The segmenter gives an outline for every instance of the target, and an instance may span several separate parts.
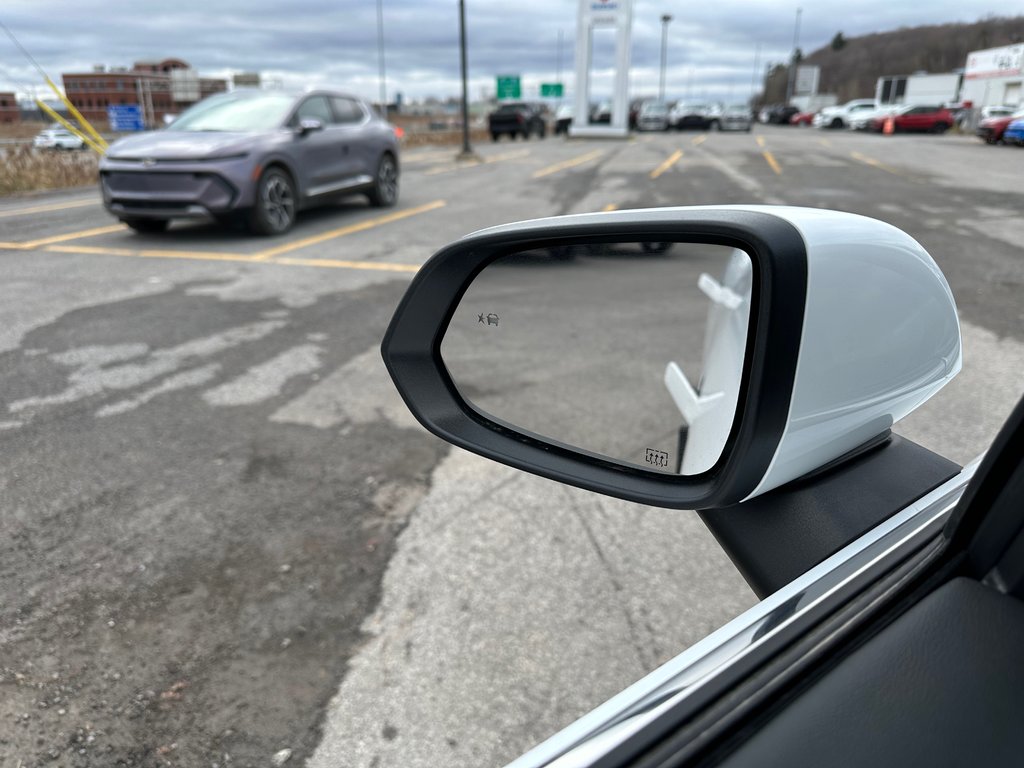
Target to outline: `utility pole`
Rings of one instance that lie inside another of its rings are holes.
[[[659,95],[659,101],[664,102],[665,98],[665,86],[666,70],[668,25],[672,20],[672,16],[668,14],[661,15],[662,29],[661,61],[660,66]]]
[[[384,46],[383,15],[383,0],[377,0],[377,21],[378,43],[379,75],[379,89],[380,93],[379,98],[383,117],[387,119],[386,77]]]
[[[465,20],[465,0],[459,0],[460,55],[461,62],[462,100],[461,108],[462,112],[462,125],[463,139],[461,156],[469,158],[473,155],[469,140],[469,119],[467,73],[467,50]]]
[[[788,105],[793,95],[797,63],[796,56],[799,44],[799,34],[802,9],[798,7],[796,14],[793,48],[789,68],[785,103]]]
[[[756,46],[752,78],[750,98],[753,99],[757,89],[756,85],[758,76],[761,45],[759,41]]]

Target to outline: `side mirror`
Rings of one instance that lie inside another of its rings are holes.
[[[300,120],[297,130],[297,132],[300,136],[304,136],[312,132],[318,131],[323,129],[324,125],[321,120],[314,118],[304,118]]]
[[[382,345],[385,364],[408,406],[425,427],[450,442],[496,460],[559,481],[622,498],[663,507],[705,509],[739,503],[813,471],[874,440],[938,390],[961,369],[960,333],[954,301],[944,277],[926,251],[904,232],[864,216],[813,209],[749,206],[637,210],[542,219],[479,231],[443,249],[422,267],[395,313]]]

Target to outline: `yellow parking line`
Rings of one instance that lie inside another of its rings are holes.
[[[684,154],[682,150],[677,150],[650,173],[650,179],[656,179],[665,172],[675,165]]]
[[[609,212],[617,210],[618,205],[614,203],[611,203],[604,206],[602,210],[605,212]]]
[[[7,209],[0,211],[0,217],[6,217],[54,211],[86,206],[100,205],[101,201],[99,198],[91,199],[36,206],[12,209]]]
[[[886,165],[875,159],[865,156],[858,152],[851,152],[850,155],[853,159],[870,166],[898,176],[906,176],[906,174],[901,171]]]
[[[23,242],[0,244],[2,247],[23,250],[28,250],[52,244],[102,235],[122,231],[126,228],[123,224],[116,224],[44,238]]]
[[[757,145],[763,149],[766,145],[765,138],[761,136],[757,136],[756,139]]]
[[[83,254],[92,255],[105,255],[139,257],[146,258],[173,258],[205,260],[252,262],[261,260],[250,254],[223,252],[186,251],[159,249],[132,249],[112,247],[73,245],[52,245],[44,249],[50,252]]]
[[[528,156],[531,152],[528,150],[521,150],[484,158],[484,159],[465,162],[457,162],[457,164],[452,166],[440,166],[424,171],[424,175],[436,175],[460,170],[464,168],[495,163],[513,159],[517,159]]]
[[[420,266],[410,264],[379,262],[354,261],[323,259],[308,259],[288,257],[269,259],[269,263],[285,265],[339,268],[362,270],[415,273],[419,270]]]
[[[831,141],[825,138],[819,138],[819,143],[826,147],[831,147],[832,145]]]
[[[221,252],[183,251],[172,250],[146,249],[141,250],[73,245],[54,245],[44,249],[49,252],[140,258],[155,258],[220,261],[298,266],[304,266],[412,273],[417,272],[420,266],[408,264],[362,261],[349,261],[325,259],[307,259],[290,257],[270,258],[259,258],[253,255]]]
[[[580,165],[596,158],[604,154],[604,150],[595,150],[590,152],[565,161],[560,162],[537,171],[532,174],[532,178],[536,179],[548,176],[557,172]]]
[[[389,223],[444,207],[447,203],[442,200],[437,200],[427,204],[389,214],[288,243],[252,254],[253,260],[267,260],[277,256],[351,234],[371,229]]]
[[[691,142],[693,146],[698,146],[703,143],[707,139],[707,135],[701,135],[694,138]]]
[[[781,167],[771,152],[766,150],[762,152],[765,159],[774,172],[778,175],[782,175],[782,171]]]

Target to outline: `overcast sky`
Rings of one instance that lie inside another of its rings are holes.
[[[129,3],[93,0],[3,0],[0,17],[57,83],[62,72],[90,70],[93,64],[126,65],[141,59],[184,58],[205,75],[224,76],[236,71],[257,71],[288,86],[332,85],[375,99],[379,93],[376,3],[372,0],[179,0],[133,0]],[[761,74],[767,62],[786,59],[792,46],[797,5],[803,6],[799,45],[807,53],[829,42],[838,30],[849,36],[924,24],[977,20],[1009,6],[989,0],[810,0],[790,4],[755,0],[635,0],[630,91],[637,95],[657,93],[662,13],[674,15],[669,27],[667,93],[670,98],[688,96],[743,100],[750,94],[758,45]],[[471,97],[493,92],[496,73],[521,74],[527,95],[534,95],[538,83],[554,81],[559,64],[558,47],[559,30],[565,35],[560,65],[567,88],[571,89],[577,1],[573,0],[466,0]],[[388,98],[400,91],[406,99],[458,94],[458,0],[383,0]],[[7,38],[0,33],[0,90],[23,91],[41,80]],[[599,44],[595,62],[595,93],[609,87],[598,71],[612,64],[610,46]]]

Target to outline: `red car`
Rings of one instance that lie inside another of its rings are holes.
[[[1003,134],[1011,122],[1018,119],[1024,118],[1024,110],[1019,110],[1012,115],[987,118],[981,121],[976,128],[976,135],[988,143],[993,144],[1001,143],[1003,140]]]
[[[800,112],[793,115],[790,119],[790,124],[796,126],[811,126],[815,112]]]
[[[870,129],[876,131],[883,131],[888,120],[893,120],[893,128],[894,132],[917,131],[943,133],[953,125],[954,121],[952,113],[944,107],[932,106],[917,106],[909,105],[901,109],[889,117],[871,119]]]

